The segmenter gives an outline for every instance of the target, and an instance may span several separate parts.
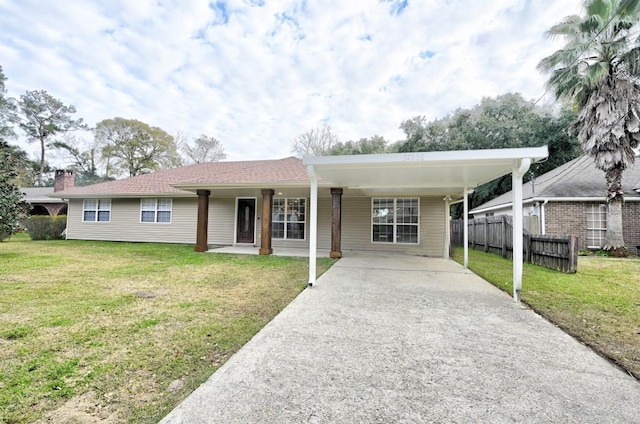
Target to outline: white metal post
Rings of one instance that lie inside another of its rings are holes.
[[[451,223],[450,216],[450,205],[451,197],[447,195],[444,199],[445,217],[446,226],[445,231],[444,247],[443,254],[443,258],[449,258],[450,250],[450,238],[451,240],[450,227]]]
[[[467,268],[468,266],[468,190],[465,185],[463,195],[463,225],[464,229],[463,234],[464,267]]]
[[[527,158],[515,161],[512,176],[513,202],[513,230],[512,234],[513,246],[512,261],[513,259],[513,297],[516,302],[520,302],[520,294],[522,287],[523,261],[523,204],[522,181],[524,174],[528,171],[531,161]]]
[[[317,209],[318,204],[317,187],[317,177],[313,165],[308,165],[307,170],[311,182],[310,191],[310,196],[311,208],[310,212],[309,257],[309,277],[308,284],[311,288],[316,281],[316,267],[317,245]]]

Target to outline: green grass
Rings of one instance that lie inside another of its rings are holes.
[[[623,259],[593,256],[591,257],[579,257],[578,272],[574,274],[565,274],[529,264],[524,264],[523,276],[522,301],[539,313],[587,345],[611,359],[640,379],[640,259]],[[469,268],[478,275],[500,288],[512,294],[512,265],[511,261],[489,253],[469,250]],[[454,254],[454,259],[462,263],[462,248],[457,248]]]
[[[0,244],[0,423],[26,423],[42,419],[54,422],[87,422],[102,421],[146,423],[156,422],[200,384],[304,289],[308,274],[308,259],[195,253],[192,246],[157,244],[77,241],[31,241],[26,235],[18,235]],[[335,261],[325,259],[317,261],[319,273],[324,272]],[[177,390],[167,390],[177,379],[185,384]]]

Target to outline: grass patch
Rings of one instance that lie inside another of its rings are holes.
[[[232,355],[306,287],[309,260],[302,258],[269,257],[195,253],[192,246],[156,244],[77,241],[32,241],[25,235],[18,235],[0,244],[0,423],[24,423],[42,420],[53,422],[89,422],[100,421],[149,423],[158,421]],[[318,272],[324,272],[335,261],[324,259],[318,261]],[[178,390],[168,388],[176,380],[183,382]]]
[[[592,256],[579,258],[578,272],[574,274],[565,274],[529,264],[524,264],[523,275],[522,301],[539,313],[584,343],[612,360],[633,374],[636,378],[640,378],[640,278],[640,260]],[[512,294],[512,262],[495,255],[479,251],[469,250],[469,268],[478,275],[500,288]],[[454,253],[454,259],[462,264],[463,248],[457,248]]]

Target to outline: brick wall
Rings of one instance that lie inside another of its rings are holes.
[[[545,206],[546,234],[555,235],[577,235],[579,239],[579,249],[586,249],[587,225],[587,211],[590,205],[599,204],[598,202],[549,202]],[[632,254],[636,253],[635,247],[640,245],[640,202],[626,202],[623,206],[623,215],[624,237],[627,246]]]

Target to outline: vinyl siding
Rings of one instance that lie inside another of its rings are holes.
[[[67,239],[119,241],[179,243],[194,244],[196,236],[197,198],[173,198],[171,223],[140,223],[140,198],[131,199],[111,199],[111,205],[110,222],[83,222],[83,199],[69,199]]]
[[[197,198],[173,198],[172,220],[170,224],[140,223],[140,199],[112,199],[110,223],[82,223],[83,205],[82,199],[70,199],[69,206],[67,238],[71,239],[179,243],[195,244],[197,216]],[[420,243],[416,245],[403,244],[371,243],[371,197],[348,198],[342,197],[342,250],[382,251],[439,257],[443,256],[446,219],[443,201],[439,198],[420,198]],[[209,245],[231,245],[235,243],[236,198],[219,198],[211,197],[209,205],[208,240]],[[331,197],[318,198],[318,249],[330,249],[331,237]],[[285,247],[307,248],[309,243],[309,217],[306,216],[306,240],[272,240],[272,248]],[[261,197],[256,198],[256,245],[260,246],[262,204]],[[310,213],[310,203],[307,207]]]
[[[235,220],[236,198],[217,198],[211,197],[209,203],[208,234],[208,244],[213,245],[232,245],[235,241]],[[193,231],[195,235],[196,230],[196,225],[194,222]]]

